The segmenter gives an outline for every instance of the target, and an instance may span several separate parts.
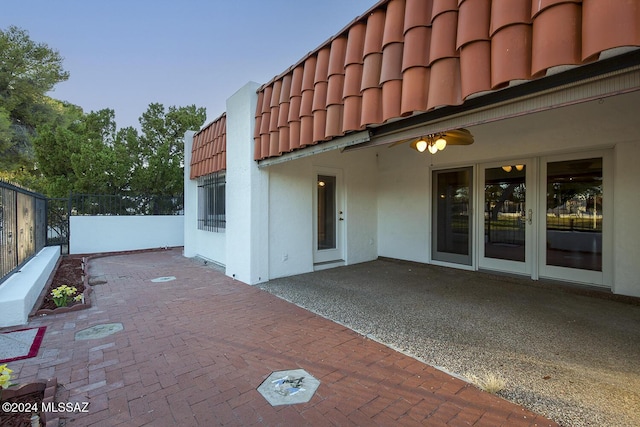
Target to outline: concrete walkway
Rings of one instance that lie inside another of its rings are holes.
[[[93,307],[83,311],[33,319],[28,326],[48,325],[39,356],[9,364],[18,375],[16,382],[22,383],[41,378],[56,377],[62,386],[57,399],[68,402],[90,402],[88,413],[61,413],[67,426],[122,426],[306,425],[319,426],[376,425],[387,426],[406,425],[547,426],[556,424],[521,407],[479,390],[460,380],[259,289],[231,280],[218,271],[197,261],[183,258],[179,249],[93,259],[90,263],[91,273],[107,281],[94,287]],[[256,389],[272,372],[302,368],[320,381],[319,388],[308,403],[272,407]],[[102,338],[75,341],[76,333],[93,326],[121,323],[124,329]]]

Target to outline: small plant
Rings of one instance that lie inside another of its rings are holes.
[[[467,376],[472,383],[482,390],[492,394],[495,394],[502,390],[506,387],[506,381],[500,374],[496,374],[488,372],[484,372],[480,376],[472,374]]]
[[[51,291],[52,298],[57,307],[67,307],[71,300],[78,302],[83,301],[83,295],[75,295],[77,291],[76,287],[64,285],[61,285]]]
[[[14,384],[11,383],[11,375],[13,372],[13,370],[9,369],[6,364],[2,364],[1,366],[0,364],[0,397],[1,399],[2,390],[6,389]]]

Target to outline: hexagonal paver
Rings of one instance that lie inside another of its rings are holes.
[[[257,389],[269,403],[273,406],[302,403],[306,403],[312,398],[321,382],[301,368],[295,370],[289,370],[272,372],[269,376]]]

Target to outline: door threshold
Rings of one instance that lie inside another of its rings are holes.
[[[337,267],[345,265],[345,261],[341,259],[339,260],[335,260],[316,263],[315,262],[313,266],[315,271],[323,270]]]

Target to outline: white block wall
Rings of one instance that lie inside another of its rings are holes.
[[[164,247],[184,246],[184,217],[179,215],[170,216],[70,216],[70,241],[69,250],[70,254],[84,254],[149,249]]]

